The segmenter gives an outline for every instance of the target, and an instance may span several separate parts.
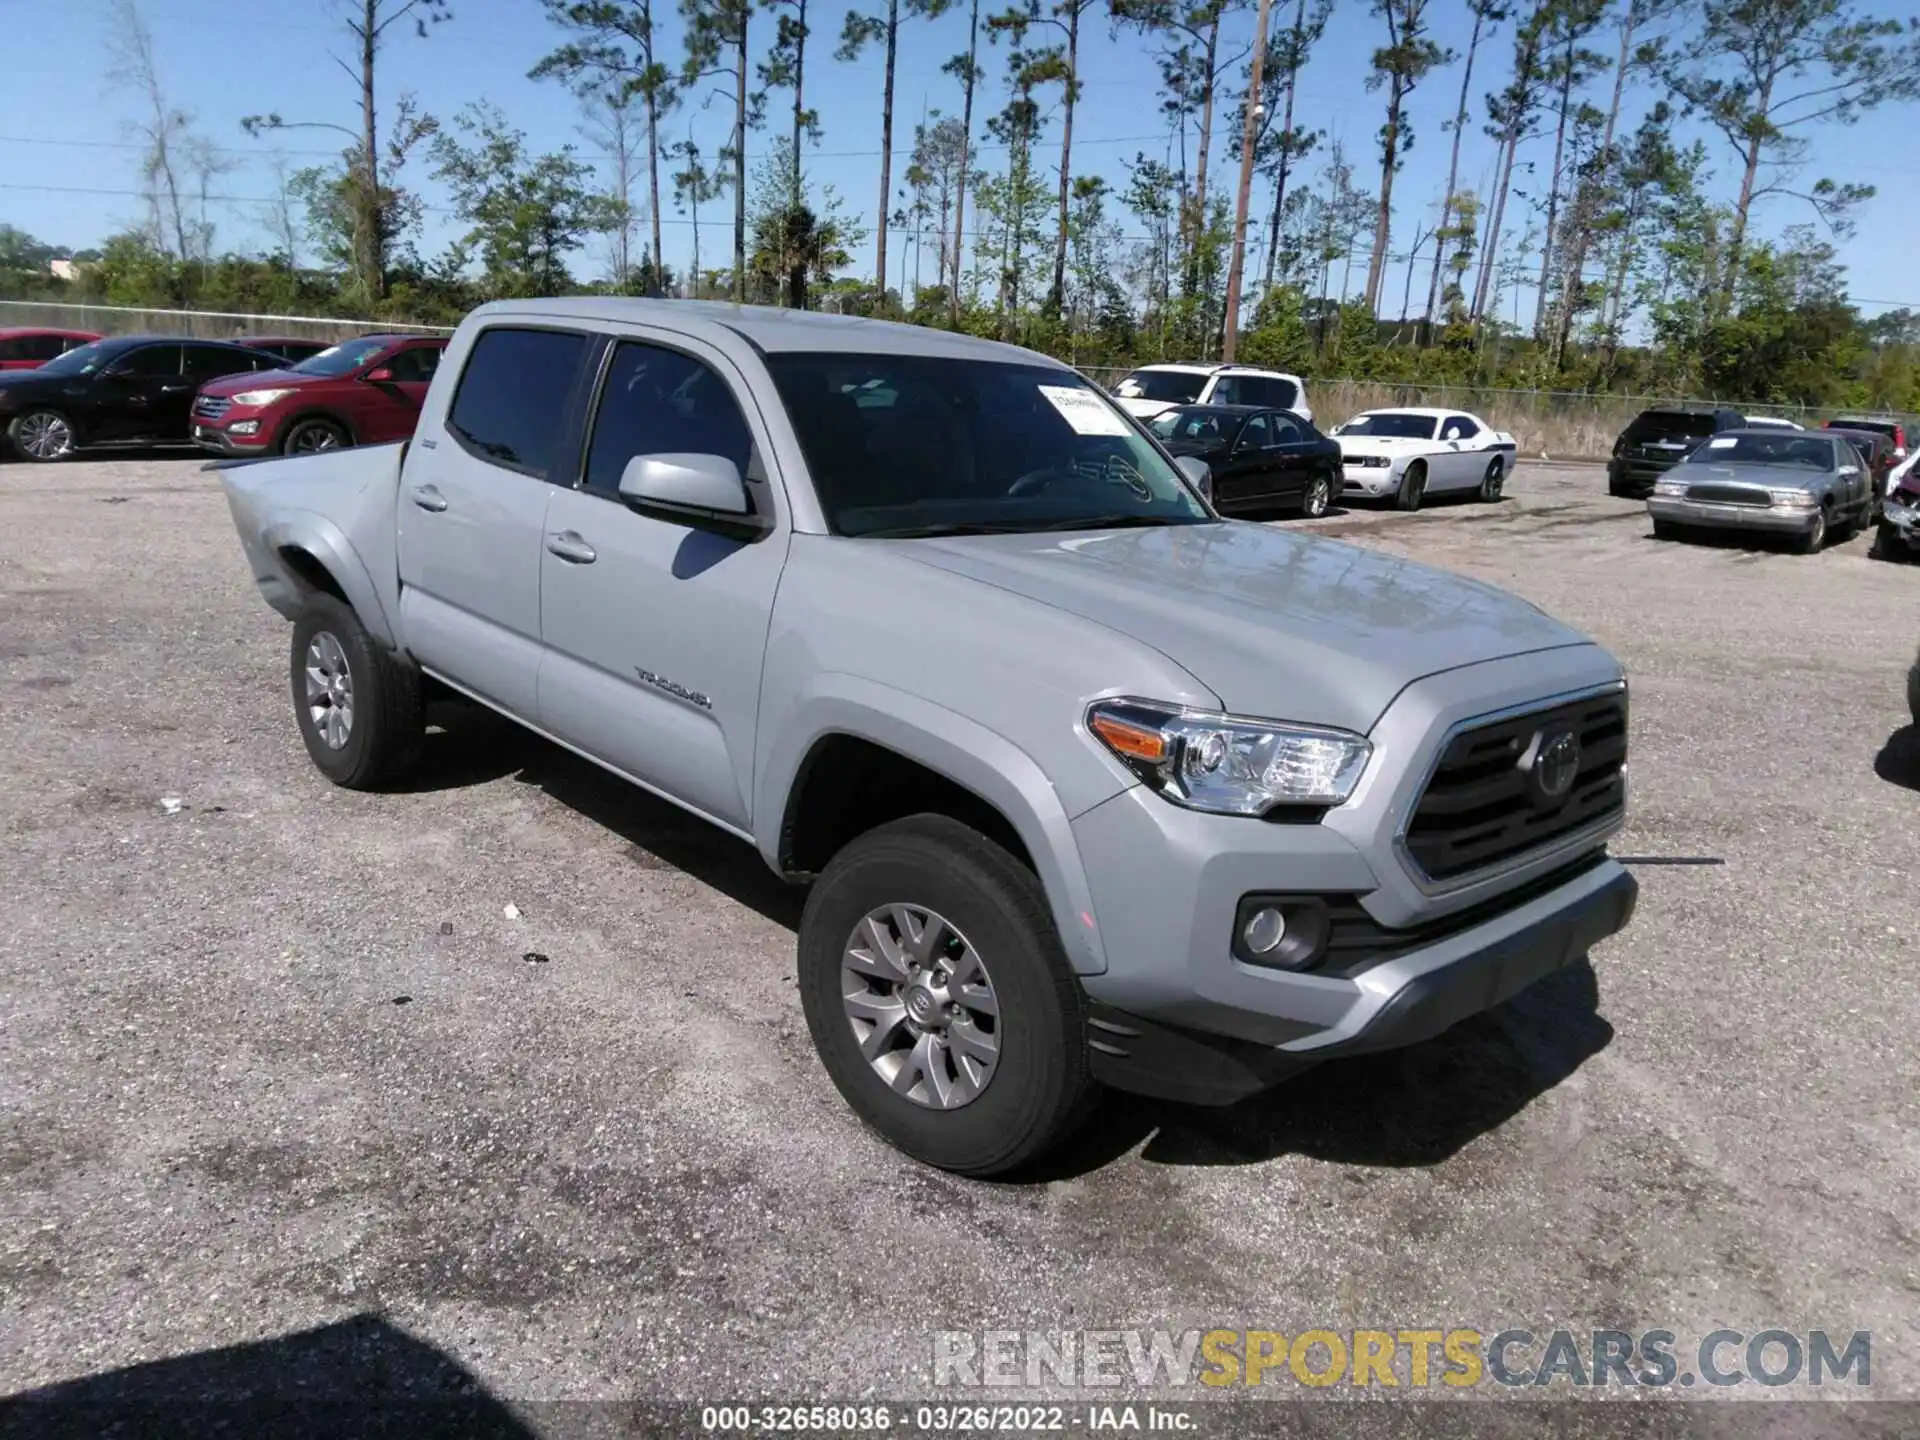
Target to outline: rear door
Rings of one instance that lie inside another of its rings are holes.
[[[213,380],[236,374],[254,372],[269,367],[270,358],[236,347],[189,344],[183,347],[183,384],[165,391],[159,417],[164,428],[163,439],[190,439],[192,403],[200,387]]]
[[[604,368],[580,485],[554,491],[541,559],[542,661],[539,682],[540,724],[556,736],[737,831],[748,831],[760,684],[774,595],[789,544],[783,526],[754,540],[737,539],[631,509],[616,493],[626,465],[636,456],[677,453],[716,454],[731,460],[747,479],[755,505],[775,512],[774,487],[764,469],[770,443],[743,381],[724,356],[680,336],[617,340]]]
[[[83,426],[87,440],[119,441],[157,438],[165,434],[166,414],[187,383],[181,369],[181,345],[171,341],[140,346],[122,355],[89,386]],[[192,393],[186,390],[186,405],[191,405]]]
[[[577,455],[587,362],[600,343],[584,331],[505,321],[478,331],[458,358],[462,371],[446,411],[423,416],[405,460],[397,509],[402,624],[409,646],[421,664],[457,685],[530,722],[537,718],[536,682],[540,652],[540,579],[543,526],[555,483],[569,482]]]

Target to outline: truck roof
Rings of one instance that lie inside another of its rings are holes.
[[[552,319],[569,318],[608,324],[654,325],[711,341],[721,337],[715,332],[729,331],[765,352],[820,352],[917,354],[1034,365],[1071,372],[1061,361],[1020,347],[924,326],[859,317],[719,302],[591,296],[489,302],[472,312],[472,318],[515,317]]]

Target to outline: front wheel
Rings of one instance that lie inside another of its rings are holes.
[[[325,594],[314,596],[293,628],[290,656],[291,692],[301,735],[314,765],[335,784],[350,789],[374,789],[400,776],[413,766],[424,744],[425,726],[420,671],[378,644],[347,603]]]
[[[1395,504],[1399,510],[1409,512],[1417,511],[1422,501],[1427,477],[1425,464],[1421,462],[1415,462],[1406,470],[1395,496]]]
[[[1674,541],[1682,538],[1681,528],[1672,521],[1656,518],[1652,522],[1652,532],[1655,539],[1663,541]]]
[[[290,429],[282,443],[282,453],[289,455],[311,454],[348,447],[352,441],[344,427],[330,420],[314,418],[298,422]]]
[[[71,457],[77,446],[76,435],[71,422],[60,412],[49,409],[30,409],[15,418],[8,427],[8,434],[13,447],[20,457],[28,462],[45,463],[61,461]]]
[[[1804,554],[1818,553],[1825,543],[1829,526],[1827,512],[1823,508],[1815,511],[1812,527],[1806,532],[1797,538],[1794,548],[1797,553]]]
[[[1504,485],[1505,467],[1502,459],[1496,457],[1490,463],[1483,477],[1478,493],[1478,498],[1483,502],[1497,502],[1502,499]]]
[[[1017,1170],[1064,1140],[1083,1116],[1098,1087],[1088,1071],[1081,999],[1035,875],[987,837],[948,817],[922,813],[861,835],[833,858],[808,896],[800,925],[799,984],[809,1031],[824,1067],[849,1106],[890,1144],[931,1166],[983,1178]]]
[[[1331,478],[1324,473],[1309,479],[1302,505],[1302,513],[1307,518],[1314,519],[1323,518],[1327,513],[1331,502],[1333,486]]]

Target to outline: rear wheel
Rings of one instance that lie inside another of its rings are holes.
[[[1330,506],[1333,488],[1331,478],[1323,473],[1310,478],[1302,503],[1302,512],[1305,517],[1315,519],[1324,517]]]
[[[319,418],[298,421],[288,432],[282,443],[282,452],[287,455],[308,454],[343,448],[351,445],[351,439],[344,427],[333,421]]]
[[[1425,462],[1414,461],[1404,474],[1395,498],[1396,507],[1403,511],[1411,512],[1419,509],[1424,493],[1427,476]]]
[[[1016,1170],[1065,1139],[1083,1116],[1098,1087],[1088,1071],[1081,1000],[1036,876],[985,836],[946,816],[922,813],[861,835],[833,858],[808,896],[800,927],[799,981],[808,1027],[823,1065],[849,1106],[890,1144],[928,1164],[960,1174],[986,1177]]]
[[[420,671],[377,643],[348,605],[331,595],[315,595],[293,628],[289,679],[301,737],[315,766],[335,784],[350,789],[374,789],[404,774],[417,761],[426,737]]]
[[[57,462],[69,458],[77,447],[77,438],[71,422],[64,414],[55,410],[42,408],[29,410],[16,417],[7,428],[15,452],[24,460],[39,463]]]
[[[1505,467],[1502,458],[1496,457],[1489,464],[1478,491],[1478,498],[1484,502],[1497,502],[1502,498],[1505,474]]]

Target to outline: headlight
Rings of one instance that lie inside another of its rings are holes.
[[[256,407],[269,405],[295,392],[289,388],[280,388],[241,392],[231,396],[232,403],[241,406]]]
[[[1657,481],[1654,487],[1654,493],[1658,495],[1674,497],[1684,496],[1687,488],[1686,482],[1680,480],[1662,479]]]
[[[1371,754],[1370,742],[1349,732],[1242,718],[1134,700],[1096,702],[1088,711],[1087,726],[1119,759],[1168,800],[1189,808],[1220,814],[1258,816],[1277,806],[1331,807],[1344,803],[1353,791]]]
[[[1773,505],[1795,508],[1814,508],[1818,502],[1817,498],[1812,492],[1796,488],[1770,488],[1768,492]]]

